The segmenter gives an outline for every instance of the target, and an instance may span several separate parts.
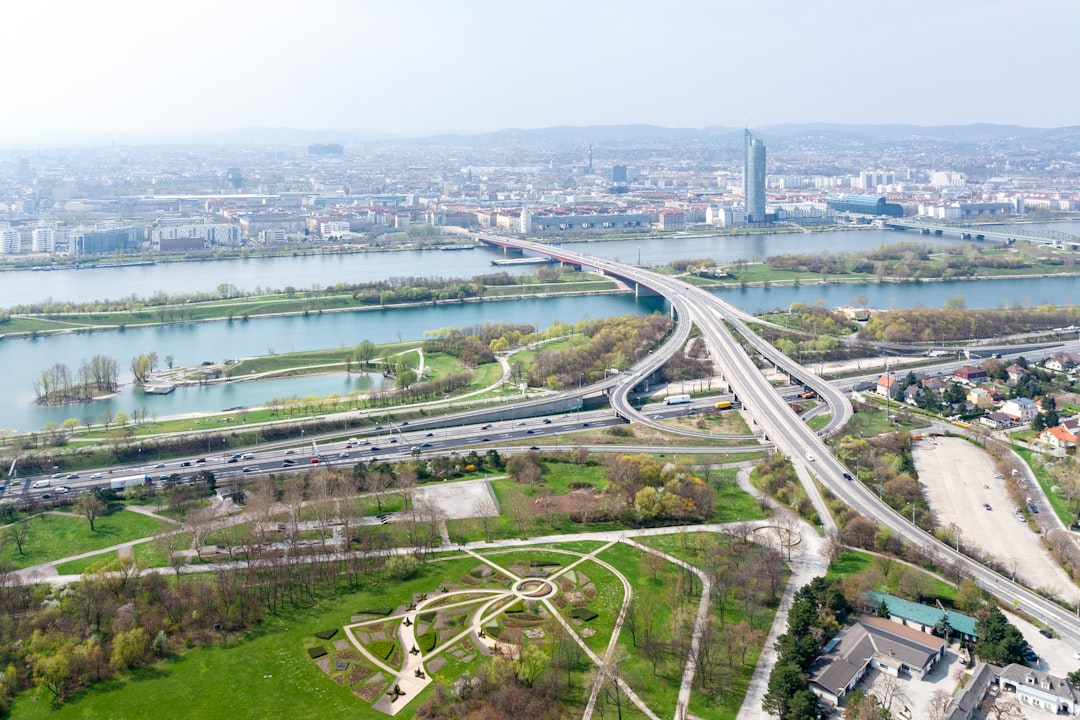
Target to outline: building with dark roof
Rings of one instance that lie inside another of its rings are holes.
[[[827,207],[834,212],[851,213],[895,217],[903,217],[903,206],[893,203],[888,203],[885,197],[860,195],[845,195],[838,199],[827,201]]]

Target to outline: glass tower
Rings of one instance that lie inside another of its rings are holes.
[[[753,136],[747,128],[745,132],[745,145],[743,187],[748,223],[760,223],[765,221],[766,152],[765,144],[759,139]]]

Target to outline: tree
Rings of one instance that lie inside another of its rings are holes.
[[[762,709],[779,718],[785,719],[789,717],[788,712],[790,704],[796,693],[807,688],[807,679],[800,667],[789,662],[783,662],[775,666],[769,678],[767,691],[762,702]]]
[[[110,659],[110,664],[118,671],[123,671],[141,663],[145,657],[149,646],[149,637],[147,631],[141,627],[137,627],[117,633],[113,640],[113,649]]]
[[[79,497],[74,506],[76,511],[81,515],[88,520],[91,531],[95,532],[95,522],[107,509],[105,504],[96,493],[89,493]]]
[[[24,520],[10,524],[4,534],[4,539],[15,544],[20,555],[25,555],[24,547],[29,534],[29,523]]]
[[[991,606],[976,622],[976,632],[978,639],[974,649],[979,658],[986,662],[1001,665],[1022,662],[1026,644],[1022,634],[1015,626],[1011,625],[997,607]]]

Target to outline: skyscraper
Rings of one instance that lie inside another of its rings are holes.
[[[765,145],[760,139],[753,136],[747,128],[745,132],[745,144],[743,189],[748,223],[760,223],[765,221],[766,150]]]

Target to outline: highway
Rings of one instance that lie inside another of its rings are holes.
[[[821,438],[803,423],[768,382],[728,328],[733,328],[766,359],[814,389],[835,414],[829,430],[841,427],[850,416],[851,407],[846,397],[824,380],[783,355],[743,325],[741,313],[709,292],[658,273],[546,245],[494,236],[480,236],[499,245],[515,247],[598,270],[647,287],[666,297],[683,325],[696,324],[714,352],[713,358],[724,370],[737,398],[771,442],[797,465],[801,465],[847,505],[882,524],[907,543],[938,559],[942,565],[959,564],[967,575],[1002,602],[1044,619],[1051,627],[1075,646],[1080,645],[1080,617],[959,553],[906,521],[861,484],[844,479],[847,469],[833,457]],[[641,418],[626,399],[632,386],[643,380],[663,363],[651,356],[620,377],[624,383],[611,394],[612,407],[627,417]],[[824,519],[830,517],[826,509],[818,506],[819,515]],[[812,500],[815,495],[811,483],[804,483]]]

